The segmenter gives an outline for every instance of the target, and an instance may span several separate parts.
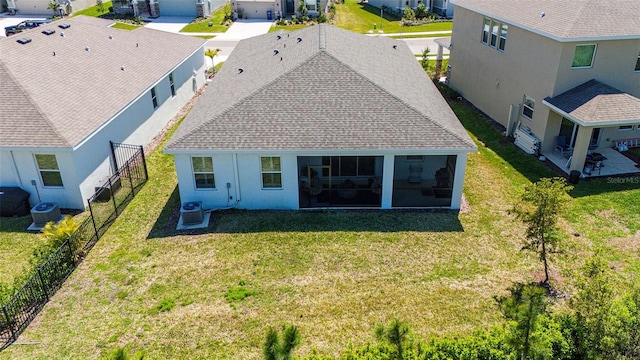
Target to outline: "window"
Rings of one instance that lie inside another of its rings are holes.
[[[498,35],[499,23],[495,21],[493,21],[492,24],[492,28],[490,44],[491,47],[496,47],[496,44]]]
[[[571,68],[587,68],[592,66],[593,61],[595,54],[596,46],[594,43],[589,45],[577,45],[575,50],[572,64]]]
[[[526,118],[531,120],[532,119],[535,105],[535,100],[525,95],[524,97],[522,115]]]
[[[213,161],[211,157],[192,157],[192,162],[195,184],[196,189],[215,189],[215,179],[213,167]]]
[[[371,156],[335,156],[331,157],[325,156],[322,160],[323,165],[331,165],[331,175],[344,177],[353,176],[374,176],[375,172],[375,157]],[[323,176],[329,176],[328,169],[323,169]]]
[[[488,39],[490,27],[491,20],[488,18],[484,18],[484,23],[482,37],[482,43],[486,44],[488,43]]]
[[[407,161],[419,162],[423,162],[424,158],[422,155],[407,155],[406,158]]]
[[[629,131],[633,130],[633,125],[622,125],[624,126],[619,126],[619,131]]]
[[[158,105],[156,89],[154,86],[151,90],[151,93],[152,101],[154,109],[158,107]]]
[[[282,188],[281,168],[281,164],[280,157],[261,157],[261,161],[262,183],[263,188]]]
[[[502,24],[501,27],[500,38],[498,48],[499,50],[504,51],[506,43],[507,32],[508,30],[508,25],[504,24]]]
[[[173,75],[173,73],[170,73],[169,75],[169,79],[171,95],[173,97],[177,96],[176,95],[175,86]]]
[[[639,51],[638,56],[636,62],[634,71],[640,71],[640,53]]]
[[[63,184],[60,171],[57,163],[56,156],[54,155],[36,154],[35,157],[38,169],[42,180],[43,186],[48,187],[62,187]]]

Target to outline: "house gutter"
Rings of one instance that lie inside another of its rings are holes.
[[[281,149],[266,150],[262,149],[234,149],[230,150],[198,149],[165,149],[164,153],[176,155],[200,155],[223,154],[247,154],[280,155],[318,156],[335,155],[342,155],[347,154],[355,156],[359,155],[364,156],[385,155],[383,154],[394,155],[450,155],[453,153],[466,153],[478,151],[477,147],[471,147],[467,148],[455,148],[433,149],[364,149],[360,150],[346,149],[289,149],[285,150]]]

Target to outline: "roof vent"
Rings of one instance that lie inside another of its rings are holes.
[[[109,35],[109,39],[112,40],[113,38],[113,36],[111,35]]]
[[[279,35],[277,35],[277,40],[280,40],[281,38],[281,36]]]
[[[54,51],[53,50],[52,56],[56,56],[56,52]]]
[[[65,36],[64,32],[61,32],[60,35],[62,37],[64,37]]]
[[[121,68],[121,71],[125,71],[125,66],[121,66],[120,70]]]
[[[243,68],[238,68],[238,74],[240,74],[245,70]]]
[[[546,15],[545,12],[541,12],[540,15],[541,19],[542,18]]]
[[[393,49],[397,49],[397,45],[394,44],[393,47]]]
[[[59,28],[64,29],[68,29],[71,25],[67,23],[63,23],[63,24],[58,25]]]
[[[47,30],[43,30],[42,33],[46,35],[51,35],[55,33],[56,31],[53,29],[45,29]]]
[[[31,42],[33,40],[30,38],[20,38],[22,39],[18,39],[17,42],[21,44],[26,44]]]
[[[139,43],[136,43],[136,48],[140,47],[139,46]]]
[[[276,55],[280,52],[276,49],[272,52],[274,52],[274,55]]]
[[[282,59],[284,58],[280,57],[280,61],[284,60]]]
[[[300,37],[298,37],[297,40],[298,43],[302,41],[302,38]]]
[[[286,48],[286,43],[285,44],[284,42],[283,47]]]
[[[85,46],[85,51],[89,52],[90,50],[91,49],[87,46],[86,48]]]

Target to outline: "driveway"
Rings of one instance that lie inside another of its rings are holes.
[[[163,31],[175,33],[179,33],[180,30],[193,21],[193,17],[164,16],[156,18],[150,18],[143,16],[143,21],[149,21],[144,27]]]
[[[13,15],[11,16],[4,13],[0,15],[0,37],[5,37],[5,33],[4,28],[10,26],[16,25],[22,21],[27,19],[32,20],[46,20],[46,17],[42,17],[25,15]]]
[[[215,40],[222,41],[237,41],[267,33],[274,22],[270,21],[255,19],[257,20],[243,20],[236,20],[225,33],[216,36]]]

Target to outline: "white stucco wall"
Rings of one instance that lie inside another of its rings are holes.
[[[30,15],[45,16],[49,17],[53,15],[53,11],[47,8],[49,1],[47,0],[15,0],[16,9],[19,15]],[[71,11],[74,12],[96,5],[95,0],[59,0],[58,2],[63,5],[64,10],[67,2],[71,5]]]
[[[31,194],[30,199],[31,205],[38,203],[38,192],[41,201],[58,202],[62,208],[83,209],[87,206],[86,200],[92,195],[100,181],[114,173],[112,164],[110,142],[138,145],[145,145],[155,137],[204,83],[204,57],[201,48],[173,71],[176,88],[176,97],[171,97],[168,72],[156,85],[158,108],[154,110],[149,90],[130,104],[123,104],[123,110],[110,121],[91,135],[72,152],[71,149],[13,150],[14,167],[10,149],[0,151],[0,159],[2,167],[0,174],[0,186],[19,186]],[[64,186],[60,188],[43,187],[33,154],[55,154],[59,165]],[[31,184],[31,180],[36,180],[37,189]]]
[[[220,209],[230,207],[252,210],[267,209],[299,209],[299,177],[298,156],[312,156],[317,154],[242,153],[238,154],[200,151],[191,153],[181,151],[174,156],[181,202],[196,201],[202,201],[204,209]],[[216,189],[196,189],[191,162],[191,156],[211,156],[213,161]],[[282,169],[282,189],[262,189],[260,161],[260,156],[280,156]],[[462,189],[467,156],[466,152],[422,152],[421,155],[442,155],[443,165],[446,161],[446,155],[457,155],[456,172],[453,186],[452,209],[459,209],[461,201]],[[381,209],[391,209],[395,154],[383,154],[382,192]],[[361,156],[381,156],[381,151],[376,153],[357,154]],[[348,154],[324,153],[325,156],[343,156],[356,154]],[[438,164],[433,164],[434,169],[438,166],[443,167]],[[231,186],[227,192],[227,182]]]

